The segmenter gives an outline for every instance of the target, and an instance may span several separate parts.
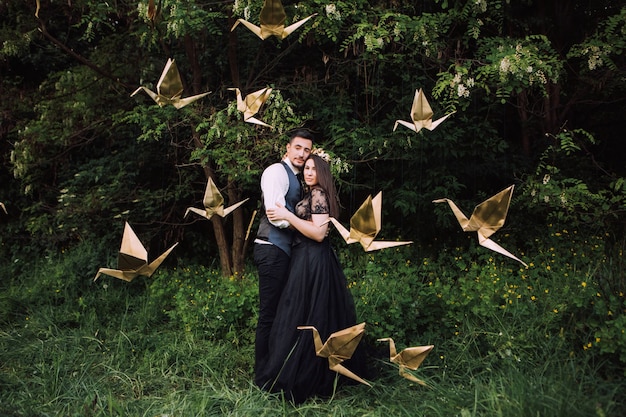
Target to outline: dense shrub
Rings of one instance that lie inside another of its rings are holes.
[[[478,354],[521,359],[542,360],[553,351],[540,348],[550,339],[556,339],[558,347],[571,356],[598,356],[620,364],[622,371],[626,365],[625,344],[626,299],[619,283],[619,273],[606,255],[603,236],[582,236],[575,231],[550,226],[547,234],[525,251],[515,250],[528,262],[528,268],[475,244],[475,236],[468,236],[466,245],[445,249],[414,259],[407,249],[396,249],[364,255],[359,262],[349,264],[346,270],[361,319],[369,323],[368,334],[372,337],[394,337],[403,344],[442,344],[449,340],[470,337],[479,345]],[[511,249],[506,243],[507,236],[503,235],[501,243]]]
[[[196,265],[188,267],[176,268],[171,270],[163,271],[149,284],[150,299],[173,322],[181,326],[185,331],[200,334],[211,340],[222,340],[235,344],[253,343],[258,299],[258,287],[255,274],[249,272],[224,278],[219,270]]]

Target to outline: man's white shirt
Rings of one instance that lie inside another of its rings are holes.
[[[261,179],[261,188],[263,195],[264,208],[276,208],[276,203],[280,203],[284,207],[286,203],[285,198],[289,188],[289,178],[284,166],[280,163],[275,163],[266,168],[263,173]],[[289,222],[285,220],[280,220],[276,221],[270,221],[271,224],[279,228],[285,228],[290,226]],[[300,172],[287,157],[283,160],[296,176]]]

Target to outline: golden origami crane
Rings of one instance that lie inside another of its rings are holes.
[[[148,260],[147,251],[138,238],[130,225],[126,222],[120,250],[118,257],[118,269],[100,268],[94,279],[95,282],[101,274],[108,275],[129,282],[140,275],[150,277],[165,259],[178,243],[176,243],[151,263],[148,265]]]
[[[259,17],[260,25],[259,27],[243,19],[238,19],[231,29],[231,31],[235,29],[240,22],[264,41],[271,36],[275,36],[279,39],[284,39],[313,17],[317,15],[316,13],[285,28],[286,13],[280,0],[265,0]]]
[[[336,228],[347,243],[350,244],[359,242],[366,252],[413,243],[412,241],[401,241],[397,242],[389,241],[375,241],[374,239],[381,229],[382,191],[380,191],[373,199],[370,195],[350,219],[350,229],[349,231],[340,223],[332,217],[328,220],[334,224]]]
[[[323,345],[318,330],[313,326],[299,326],[298,329],[303,330],[313,330],[313,335],[316,355],[328,359],[330,369],[356,381],[371,386],[368,382],[358,376],[341,364],[344,361],[351,358],[359,343],[365,331],[365,322],[364,322],[348,328],[332,333]]]
[[[389,341],[390,357],[390,361],[398,365],[399,367],[399,374],[405,378],[424,386],[426,386],[425,382],[419,379],[410,373],[406,371],[406,369],[417,370],[434,346],[432,345],[406,348],[399,353],[396,352],[395,344],[392,338],[382,338],[377,340],[381,342],[385,341]]]
[[[146,87],[141,86],[132,93],[131,97],[143,90],[161,107],[170,104],[179,109],[209,94],[208,92],[186,98],[182,98],[183,88],[181,77],[174,60],[168,59],[161,76],[157,84],[157,94]]]
[[[0,202],[0,206],[3,210],[5,213],[6,214],[8,215],[8,213],[4,204],[5,203]]]
[[[395,131],[398,125],[401,124],[418,133],[423,128],[433,131],[434,129],[451,115],[455,113],[455,111],[433,122],[432,120],[433,112],[422,90],[423,89],[417,89],[415,93],[414,99],[411,110],[411,116],[412,122],[409,122],[400,120],[396,120],[393,131]]]
[[[211,177],[209,177],[206,188],[203,201],[204,209],[200,209],[192,207],[188,207],[185,214],[185,218],[190,211],[209,219],[216,214],[222,217],[226,216],[246,202],[248,198],[227,208],[224,208],[224,199]]]
[[[267,100],[272,92],[272,88],[264,88],[249,94],[244,98],[242,100],[242,94],[238,88],[229,88],[229,90],[235,91],[237,96],[237,110],[244,114],[244,121],[250,123],[256,124],[272,128],[272,127],[264,122],[253,117],[251,117],[258,113],[261,107]]]
[[[159,0],[158,8],[155,4],[154,0],[149,0],[148,5],[147,12],[147,16],[154,25],[156,18],[160,15],[162,3]]]
[[[453,201],[446,198],[442,199],[433,200],[433,203],[440,203],[447,202],[455,215],[462,229],[467,232],[477,232],[480,245],[506,256],[519,262],[527,267],[527,264],[491,240],[490,236],[500,229],[504,224],[512,196],[514,185],[510,186],[476,206],[469,220]]]

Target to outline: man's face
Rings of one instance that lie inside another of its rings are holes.
[[[308,157],[311,152],[312,146],[312,140],[296,136],[291,142],[286,145],[287,153],[287,157],[291,162],[294,167],[301,169],[304,165],[305,161]]]

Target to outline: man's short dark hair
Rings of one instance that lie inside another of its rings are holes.
[[[310,140],[311,140],[313,144],[315,141],[315,137],[311,131],[307,129],[297,129],[289,133],[289,140],[290,144],[295,137],[299,137]]]

